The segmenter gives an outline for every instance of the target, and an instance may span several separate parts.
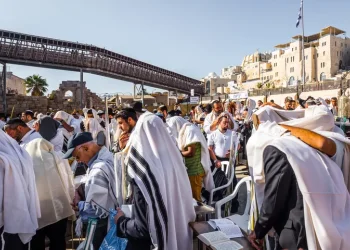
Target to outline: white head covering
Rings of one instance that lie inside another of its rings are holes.
[[[69,114],[64,111],[59,111],[55,114],[54,118],[58,118],[64,120],[67,124],[71,124],[70,123],[73,118],[73,116]]]
[[[4,227],[4,232],[12,234],[18,234],[23,244],[28,243],[35,234],[38,227],[38,219],[40,216],[40,206],[36,186],[32,160],[28,153],[18,145],[18,143],[0,130],[0,174],[1,178],[0,183],[0,206],[1,210],[0,223],[0,227]]]
[[[128,152],[126,157],[127,173],[134,180],[141,191],[146,201],[148,209],[148,228],[152,242],[156,249],[178,250],[179,249],[192,249],[192,233],[188,223],[195,220],[195,214],[193,204],[191,188],[181,154],[163,125],[163,121],[150,112],[146,112],[140,117],[134,130],[131,135],[127,146]]]
[[[306,233],[308,240],[308,249],[318,249],[317,244],[322,249],[334,249],[345,250],[350,248],[350,241],[347,236],[350,232],[350,228],[347,222],[350,217],[350,196],[345,184],[344,179],[348,180],[348,176],[344,176],[347,170],[341,169],[329,157],[314,149],[292,136],[285,135],[286,129],[279,126],[274,121],[270,122],[269,118],[278,118],[278,120],[290,120],[282,123],[292,126],[309,129],[321,134],[324,132],[335,131],[334,120],[327,107],[323,105],[317,106],[316,105],[305,109],[305,115],[299,119],[295,117],[301,115],[301,111],[281,111],[265,107],[261,109],[270,111],[270,116],[264,116],[264,123],[260,125],[258,130],[250,139],[247,146],[249,167],[255,183],[256,197],[260,208],[264,194],[265,177],[264,175],[262,154],[264,149],[267,145],[273,145],[287,155],[288,160],[292,167],[295,174],[304,199],[304,209]],[[327,185],[321,185],[318,183],[324,183]],[[327,237],[324,236],[327,231]]]
[[[256,104],[255,100],[251,99],[247,99],[247,103],[248,113],[246,117],[245,118],[245,122],[247,122],[251,121],[252,113],[253,115],[253,110],[255,109],[256,105]]]
[[[99,118],[97,114],[96,110],[92,109],[93,117],[94,118],[89,118],[86,112],[86,115],[85,113],[84,125],[86,132],[90,132],[91,133],[94,140],[95,141],[97,140],[97,136],[101,131],[105,133],[105,130],[101,125],[99,121]]]
[[[179,116],[175,116],[168,119],[167,123],[171,131],[171,133],[176,140],[177,140],[179,136],[179,132],[183,126],[187,121],[183,118]]]

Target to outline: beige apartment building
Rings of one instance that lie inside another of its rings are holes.
[[[26,89],[25,80],[13,74],[13,73],[9,71],[7,72],[6,73],[6,92],[7,94],[11,94],[26,95]],[[0,80],[2,80],[2,72],[0,72]]]
[[[335,27],[330,26],[323,29],[318,33],[304,37],[305,71],[305,82],[307,83],[321,81],[335,77],[339,70],[346,70],[350,65],[350,39],[344,36],[346,32]],[[293,41],[288,43],[282,44],[275,46],[276,50],[272,53],[272,57],[269,62],[272,64],[272,70],[267,73],[271,81],[274,82],[276,87],[283,86],[295,85],[298,81],[302,81],[302,36],[298,35],[293,37]]]

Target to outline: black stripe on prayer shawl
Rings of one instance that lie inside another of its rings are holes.
[[[155,189],[156,200],[158,201],[161,214],[165,223],[166,229],[167,227],[168,219],[167,215],[167,211],[162,197],[158,183],[154,175],[150,169],[149,165],[146,161],[134,147],[132,147],[131,150],[132,155],[137,159],[146,170],[149,177],[153,185],[154,191]],[[167,238],[168,236],[168,231],[167,233]]]
[[[162,228],[159,217],[158,216],[158,210],[156,204],[155,206],[156,201],[155,201],[151,187],[151,185],[148,180],[146,175],[137,165],[130,157],[128,161],[128,165],[134,171],[136,175],[138,175],[141,180],[145,186],[150,197],[153,209],[155,228],[156,226],[156,232],[158,240],[158,249],[161,250],[165,249],[165,245],[164,247],[165,241],[164,236]],[[164,222],[166,229],[166,235],[167,233],[167,222],[164,221]]]
[[[67,137],[63,135],[64,139],[64,142],[62,148],[62,153],[64,153],[64,155],[67,151],[68,138]]]

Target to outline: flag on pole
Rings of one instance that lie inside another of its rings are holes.
[[[301,17],[302,19],[302,14],[303,0],[301,0],[301,5],[299,11],[297,20],[296,25],[296,27],[297,29],[300,23]]]

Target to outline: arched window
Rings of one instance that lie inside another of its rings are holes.
[[[295,78],[293,77],[295,76],[292,76],[289,78],[288,85],[294,85]]]
[[[206,93],[206,94],[210,94],[210,82],[209,79],[206,83],[205,89]]]
[[[70,102],[74,101],[73,100],[73,92],[69,90],[67,91],[66,91],[64,95],[64,99]]]
[[[326,79],[326,75],[323,71],[320,75],[320,81],[324,81]]]

